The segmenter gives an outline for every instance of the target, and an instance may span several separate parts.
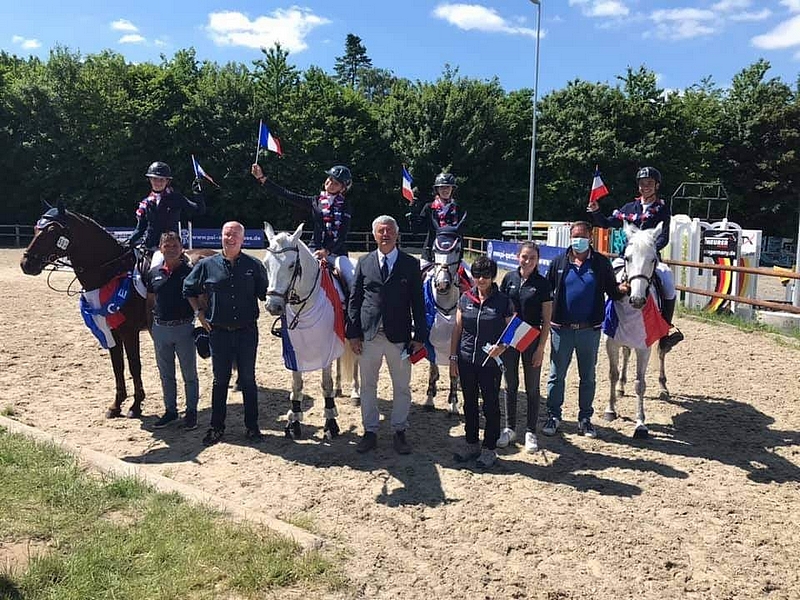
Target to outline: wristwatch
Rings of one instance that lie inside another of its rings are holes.
[[[452,355],[450,355],[449,358],[450,361],[458,361],[458,355],[454,354]]]

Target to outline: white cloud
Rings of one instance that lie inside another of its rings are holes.
[[[300,52],[308,48],[305,38],[314,28],[331,23],[329,19],[316,15],[309,9],[294,6],[288,9],[277,9],[267,16],[262,16],[251,20],[241,12],[225,11],[210,13],[208,17],[208,23],[205,28],[213,42],[220,46],[243,46],[251,48],[270,47],[279,42],[289,52]]]
[[[751,4],[753,0],[721,0],[712,6],[712,9],[718,11],[722,12],[726,12],[736,10],[744,9],[748,8]]]
[[[765,8],[757,12],[747,11],[730,15],[728,18],[733,21],[746,21],[751,22],[764,20],[768,18],[772,15],[772,10]]]
[[[577,6],[581,7],[582,15],[595,18],[608,17],[620,17],[627,16],[630,12],[625,3],[619,0],[569,0],[569,6]]]
[[[18,45],[24,49],[35,49],[40,47],[41,43],[38,39],[32,38],[25,38],[15,34],[12,38],[12,42]]]
[[[110,24],[111,30],[119,31],[138,32],[138,28],[130,21],[126,19],[118,19]]]
[[[500,16],[495,9],[473,4],[441,4],[434,9],[433,15],[463,30],[470,31],[470,30],[536,37],[535,29],[513,25],[506,19]]]
[[[674,40],[689,39],[714,34],[717,30],[715,26],[719,20],[714,11],[691,8],[679,8],[677,9],[664,9],[656,10],[650,15],[650,19],[656,23],[656,35],[661,38]]]
[[[790,11],[795,12],[800,12],[800,0],[781,0],[781,4],[787,7]]]
[[[127,34],[119,38],[118,43],[123,44],[133,44],[142,43],[146,42],[146,38],[138,34]]]
[[[155,39],[153,43],[154,43],[155,46],[160,47],[165,47],[168,45],[167,41],[160,39]]]
[[[779,24],[768,33],[756,36],[751,39],[751,43],[758,48],[770,50],[777,49],[783,49],[795,46],[800,45],[800,14],[787,20]]]

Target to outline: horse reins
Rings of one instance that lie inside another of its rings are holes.
[[[302,266],[300,262],[300,254],[298,246],[292,246],[276,250],[267,247],[267,251],[274,255],[281,254],[291,251],[297,252],[294,261],[291,279],[285,291],[282,293],[274,291],[267,291],[266,295],[283,299],[285,303],[294,306],[300,305],[300,308],[296,310],[293,319],[287,326],[291,330],[295,329],[298,325],[300,316],[307,302],[316,288],[320,276],[321,268],[317,270],[315,277],[314,283],[311,287],[309,292],[303,299],[297,295],[295,287],[297,282],[302,275]]]

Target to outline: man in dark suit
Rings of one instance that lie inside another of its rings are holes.
[[[405,434],[411,401],[410,382],[412,363],[401,355],[408,346],[412,353],[420,349],[427,340],[428,335],[418,260],[397,248],[398,226],[394,218],[382,214],[373,221],[372,230],[378,249],[360,258],[355,271],[354,282],[348,306],[347,336],[353,350],[360,357],[361,381],[361,406],[364,435],[355,449],[361,454],[376,448],[379,423],[379,413],[377,405],[377,384],[382,359],[386,359],[393,386],[393,404],[391,423],[394,433],[393,446],[399,454],[411,453]]]

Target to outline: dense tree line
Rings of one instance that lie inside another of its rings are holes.
[[[497,81],[470,80],[448,66],[435,82],[410,81],[373,66],[359,37],[350,35],[334,75],[315,67],[299,72],[280,45],[266,50],[253,64],[199,62],[193,49],[183,50],[157,64],[133,64],[111,51],[84,56],[65,48],[54,48],[46,61],[0,53],[0,169],[5,179],[3,222],[32,223],[40,212],[40,200],[66,199],[70,205],[108,225],[133,224],[135,203],[148,191],[143,175],[149,162],[162,159],[174,167],[176,188],[189,191],[192,153],[222,187],[208,192],[209,211],[198,224],[214,226],[233,217],[255,227],[267,219],[282,228],[293,227],[300,217],[276,199],[265,196],[248,173],[254,156],[258,120],[263,118],[282,143],[285,156],[263,155],[260,161],[268,176],[288,188],[311,193],[319,189],[325,168],[342,162],[354,172],[355,229],[365,229],[376,214],[389,212],[402,220],[408,208],[400,193],[400,165],[406,164],[425,198],[436,173],[447,168],[459,176],[458,198],[469,213],[468,232],[483,235],[498,234],[503,219],[526,219],[527,213],[532,111],[530,89],[506,92]],[[760,61],[743,69],[725,89],[709,78],[679,93],[665,94],[649,69],[627,69],[615,86],[578,80],[541,98],[538,111],[536,219],[570,220],[582,217],[595,163],[613,195],[602,203],[607,210],[633,196],[635,168],[645,163],[660,167],[666,180],[663,191],[668,198],[681,181],[720,181],[729,193],[732,219],[772,235],[794,235],[800,194],[800,90],[768,75],[769,63]]]

